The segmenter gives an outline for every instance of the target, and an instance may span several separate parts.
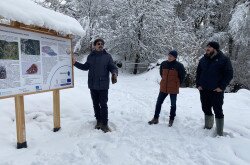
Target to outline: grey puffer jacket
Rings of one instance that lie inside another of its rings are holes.
[[[89,70],[88,75],[88,85],[89,89],[100,90],[105,90],[109,89],[109,84],[110,80],[109,73],[110,72],[113,74],[117,74],[118,76],[118,70],[114,63],[112,58],[110,54],[109,54],[104,50],[100,52],[94,50],[88,55],[87,60],[84,64],[77,62],[73,65],[79,69],[87,71],[88,70]]]

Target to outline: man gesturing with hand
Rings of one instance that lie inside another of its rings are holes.
[[[107,104],[108,100],[108,93],[110,78],[110,72],[112,75],[112,79],[111,77],[112,84],[116,83],[117,81],[118,70],[114,63],[112,58],[111,55],[106,52],[104,48],[104,40],[102,39],[96,39],[94,42],[94,50],[88,55],[87,60],[84,64],[82,64],[73,59],[73,63],[75,67],[82,70],[89,71],[88,74],[88,86],[90,90],[91,96],[93,103],[94,110],[95,116],[97,122],[95,126],[95,129],[100,129],[104,132],[111,132],[111,130],[108,125],[108,108]]]

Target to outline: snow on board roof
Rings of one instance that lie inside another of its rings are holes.
[[[2,17],[9,20],[14,21],[15,21],[28,25],[33,25],[46,28],[51,29],[63,34],[72,34],[81,36],[85,34],[85,31],[77,20],[71,17],[67,16],[63,14],[43,7],[30,0],[0,0],[0,18]]]

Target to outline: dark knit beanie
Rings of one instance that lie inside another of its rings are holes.
[[[169,52],[169,54],[175,57],[176,59],[178,54],[176,50],[173,50]]]
[[[214,41],[212,41],[208,43],[207,46],[210,46],[215,49],[218,50],[220,49],[219,43]]]

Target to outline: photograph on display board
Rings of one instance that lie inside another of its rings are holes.
[[[0,79],[6,79],[7,78],[6,67],[2,66],[0,66]]]
[[[41,63],[34,63],[26,62],[22,62],[22,75],[33,75],[35,74],[39,75],[41,74],[40,67],[41,69],[40,64]]]
[[[40,55],[40,42],[39,40],[27,39],[23,39],[22,37],[21,42],[21,53],[24,55]]]
[[[55,56],[58,54],[54,51],[56,50],[52,50],[54,49],[49,46],[42,46],[42,53],[43,53],[50,56]]]
[[[18,46],[18,42],[9,42],[4,40],[0,40],[0,59],[18,60],[19,60]]]

